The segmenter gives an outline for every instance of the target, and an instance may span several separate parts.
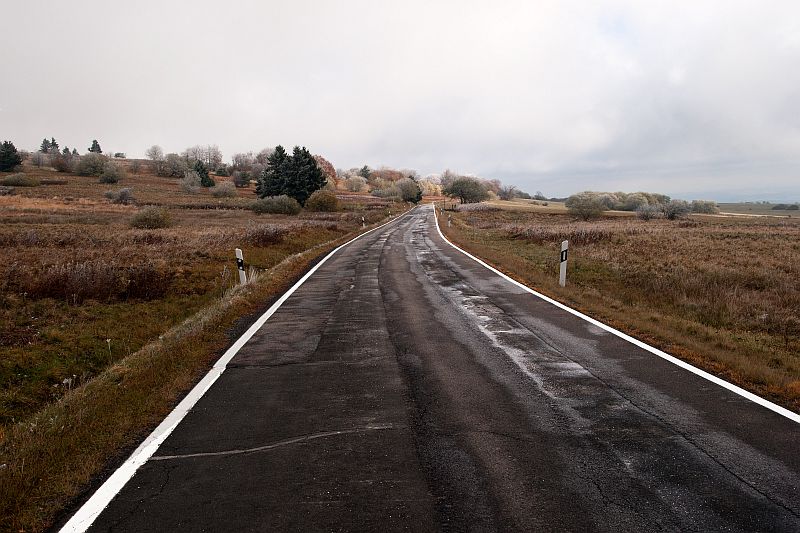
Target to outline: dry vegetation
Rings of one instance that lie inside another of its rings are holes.
[[[40,186],[15,188],[12,195],[0,196],[0,467],[0,529],[39,530],[48,527],[57,511],[103,469],[109,460],[155,425],[200,375],[229,340],[227,333],[239,318],[260,308],[299,276],[310,261],[361,227],[362,215],[370,225],[386,217],[387,203],[343,201],[343,211],[331,213],[303,213],[299,216],[258,215],[248,209],[255,197],[251,188],[238,189],[236,197],[214,197],[210,191],[183,193],[177,179],[131,174],[114,186],[98,183],[96,178],[59,174],[55,185],[43,185],[56,176],[52,171],[28,168],[25,173],[39,180]],[[168,217],[168,227],[144,230],[131,226],[132,219],[148,205],[160,207]],[[237,289],[233,248],[243,248],[247,265],[261,274],[259,281]],[[122,187],[131,188],[135,205],[114,204],[104,193]]]
[[[453,228],[441,227],[457,242],[511,275],[553,296],[644,340],[796,411],[800,410],[800,219],[791,219],[697,216],[681,221],[656,220],[647,222],[630,218],[606,218],[592,222],[575,222],[566,216],[514,211],[470,211],[453,215]],[[567,288],[557,286],[559,243],[569,239],[571,249]]]

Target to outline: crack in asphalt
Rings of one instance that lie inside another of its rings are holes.
[[[167,455],[152,456],[149,461],[162,461],[194,458],[209,457],[230,456],[267,451],[277,448],[324,438],[374,431],[405,429],[404,425],[387,423],[371,425],[360,428],[337,430],[305,435],[279,441],[269,444],[261,446],[243,449],[237,449],[214,452],[202,452],[189,454]]]

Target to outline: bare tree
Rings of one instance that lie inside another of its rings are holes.
[[[159,176],[164,174],[165,160],[164,153],[162,149],[159,145],[153,145],[145,151],[146,157],[151,160],[154,173]]]

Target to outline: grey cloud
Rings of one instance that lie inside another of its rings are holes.
[[[448,168],[503,179],[524,188],[561,196],[582,189],[652,189],[675,195],[762,198],[766,193],[800,199],[800,187],[795,170],[800,160],[800,4],[787,1],[680,1],[663,3],[611,0],[593,2],[555,1],[529,2],[322,2],[141,2],[122,4],[84,1],[46,5],[19,2],[3,8],[15,22],[0,35],[9,75],[0,86],[0,131],[19,145],[33,149],[45,134],[83,150],[95,136],[108,148],[140,156],[154,142],[173,152],[198,143],[217,143],[226,154],[277,144],[305,144],[342,168],[366,164],[417,168],[423,174]]]

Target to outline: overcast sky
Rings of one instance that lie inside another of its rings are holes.
[[[514,184],[528,191],[560,196],[581,190],[651,190],[687,198],[800,200],[800,4],[797,0],[543,1],[236,1],[19,1],[3,1],[0,134],[21,148],[35,149],[45,135],[84,152],[96,137],[104,148],[140,157],[152,143],[177,152],[195,144],[218,144],[225,155],[277,145],[305,145],[340,168],[365,165],[415,168],[423,175],[448,168]]]

